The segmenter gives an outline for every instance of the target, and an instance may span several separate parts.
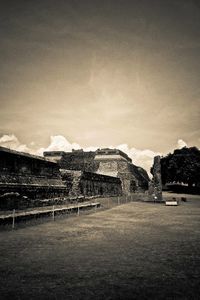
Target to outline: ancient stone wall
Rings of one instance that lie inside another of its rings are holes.
[[[15,202],[20,203],[20,199],[28,201],[27,199],[33,200],[34,199],[43,199],[47,198],[60,197],[66,194],[66,188],[63,182],[60,174],[58,165],[57,164],[40,157],[35,156],[7,149],[7,148],[0,147],[0,208],[6,208],[8,203]]]
[[[150,183],[149,184],[149,191],[148,189],[149,195],[149,200],[151,201],[158,202],[162,201],[162,186],[161,173],[161,169],[160,156],[155,156],[154,159],[153,167],[151,168],[151,172],[153,176],[153,177]]]
[[[94,158],[96,153],[92,151],[86,152],[81,149],[82,150],[74,150],[71,152],[56,151],[52,151],[44,152],[44,157],[45,157],[52,160],[52,161],[56,161],[59,165],[61,169],[74,170],[79,170],[91,172],[94,172],[95,168]]]
[[[81,171],[77,171],[61,169],[62,178],[66,185],[70,196],[74,197],[83,195],[84,196],[117,196],[122,194],[122,191],[121,182],[119,178],[97,174],[89,172]]]
[[[104,149],[99,149],[94,152],[85,152],[82,150],[77,150],[70,152],[57,152],[59,151],[44,152],[44,156],[55,161],[57,161],[61,169],[65,169],[77,171],[82,171],[91,172],[104,175],[110,176],[117,177],[121,179],[123,193],[126,194],[132,193],[135,191],[143,191],[148,189],[148,184],[149,178],[145,170],[132,164],[132,160],[126,154],[121,151],[117,149],[112,149],[106,148]]]
[[[129,169],[130,171],[134,176],[136,180],[137,184],[137,190],[139,191],[143,191],[148,190],[148,187],[149,177],[147,173],[143,168],[136,166],[132,164],[129,164]]]
[[[133,193],[136,191],[144,191],[148,189],[148,184],[149,178],[145,170],[132,164],[131,160],[126,154],[121,151],[117,149],[99,149],[96,153],[95,160],[97,167],[98,165],[97,173],[108,175],[115,176],[121,179],[122,184],[122,188],[123,194],[128,194]]]
[[[103,162],[100,158],[97,162],[97,158],[95,161],[96,161],[96,165],[98,168],[96,172],[96,173],[100,174],[104,174],[105,175],[117,177],[118,175],[118,162],[115,160],[103,160]]]
[[[104,149],[99,149],[95,152],[97,160],[99,158],[103,159],[108,157],[106,156],[108,156],[113,160],[120,159],[124,158],[123,159],[131,163],[132,161],[130,157],[125,153],[118,149],[102,148]]]

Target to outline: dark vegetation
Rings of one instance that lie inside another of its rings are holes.
[[[166,156],[161,158],[161,169],[162,183],[168,187],[168,189],[178,192],[200,193],[200,150],[194,146],[189,148],[185,147],[181,149],[176,149],[172,154],[170,153]]]

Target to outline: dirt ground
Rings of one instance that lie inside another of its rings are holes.
[[[163,204],[133,202],[117,206],[111,209],[69,218],[65,218],[16,229],[12,231],[5,230],[0,232],[0,299],[105,299],[200,299],[200,196],[187,196],[188,201],[176,207],[167,207]]]

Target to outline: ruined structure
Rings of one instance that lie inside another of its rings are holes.
[[[77,171],[61,169],[61,173],[69,194],[69,196],[75,197],[80,196],[118,196],[122,194],[122,190],[121,183],[120,179],[115,177],[107,176],[93,173],[84,171]]]
[[[102,174],[115,176],[120,178],[122,183],[122,190],[124,194],[128,194],[137,191],[143,191],[148,189],[148,182],[149,178],[145,170],[132,164],[132,160],[123,152],[117,149],[97,149],[95,157],[95,162],[98,167],[96,171],[97,173]]]
[[[132,160],[123,152],[117,149],[111,149],[108,148],[104,149],[99,149],[95,151],[85,152],[82,150],[74,150],[71,152],[59,152],[61,151],[44,152],[44,156],[59,163],[61,169],[65,169],[69,170],[89,172],[118,178],[121,180],[122,188],[122,193],[127,194],[132,193],[136,191],[143,191],[148,189],[148,184],[149,178],[145,170],[132,164]]]
[[[38,206],[45,201],[49,201],[49,199],[62,199],[68,197],[115,196],[132,193],[136,191],[143,191],[147,189],[149,179],[146,171],[132,164],[131,159],[124,153],[117,149],[99,149],[96,151],[85,152],[82,150],[75,150],[71,152],[56,151],[44,153],[45,158],[0,147],[0,208],[3,209]],[[47,202],[52,204],[54,202]]]
[[[122,191],[121,182],[119,178],[117,178],[111,174],[103,174],[97,172],[98,168],[98,163],[95,159],[96,153],[95,151],[89,151],[87,152],[82,150],[72,150],[72,152],[57,151],[45,152],[43,156],[59,164],[61,173],[67,187],[70,196],[82,195],[86,196],[90,196],[94,195],[99,196],[110,196],[121,195]]]
[[[154,159],[153,167],[151,168],[151,172],[153,176],[153,177],[150,183],[149,184],[149,191],[148,189],[149,195],[149,200],[151,201],[158,202],[162,201],[162,186],[161,171],[161,167],[160,156],[155,156]]]
[[[72,152],[56,151],[52,151],[44,152],[44,156],[52,161],[57,162],[59,165],[61,169],[72,170],[80,170],[89,172],[93,172],[95,171],[94,160],[95,156],[95,152],[94,151],[90,151],[86,152],[81,149],[79,150],[72,150]]]
[[[120,179],[114,177],[101,175],[86,171],[84,169],[88,170],[94,169],[94,153],[76,152],[78,157],[74,157],[73,152],[69,155],[61,152],[58,153],[62,159],[58,163],[54,157],[53,161],[45,158],[0,147],[0,209],[25,208],[25,207],[40,206],[45,201],[46,204],[53,204],[55,200],[64,198],[83,196],[112,196],[121,195],[122,192]],[[48,200],[52,198],[52,202]]]
[[[0,147],[0,208],[8,208],[11,206],[15,206],[16,209],[22,202],[26,202],[27,199],[36,201],[37,199],[41,199],[57,197],[61,196],[66,195],[66,187],[63,182],[61,176],[59,169],[59,166],[55,163],[41,157],[36,156],[25,153],[19,152],[2,147]]]

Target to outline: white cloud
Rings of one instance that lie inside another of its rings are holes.
[[[10,135],[3,135],[0,139],[0,145],[3,146],[5,145],[5,147],[8,146],[8,148],[11,144],[13,146],[17,145],[15,146],[19,145],[19,142],[16,136],[12,134]]]
[[[81,149],[80,145],[76,143],[70,143],[64,136],[60,135],[55,135],[57,136],[51,136],[50,139],[50,143],[48,147],[46,148],[41,148],[36,152],[40,155],[43,155],[43,152],[46,151],[64,151],[69,152],[73,149],[78,150],[76,149]]]
[[[181,139],[180,138],[177,142],[177,146],[180,150],[181,149],[184,147],[188,147],[187,143]]]
[[[9,134],[11,135],[3,135],[0,139],[0,146],[8,148],[14,150],[22,152],[34,153],[35,152],[31,149],[27,147],[27,145],[21,143],[18,139],[14,134]]]

